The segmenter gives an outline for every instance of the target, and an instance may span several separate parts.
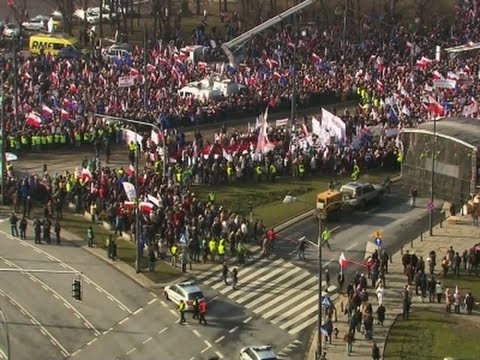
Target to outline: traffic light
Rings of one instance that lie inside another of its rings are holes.
[[[75,300],[80,301],[82,301],[82,293],[81,284],[81,280],[77,279],[74,279],[72,283],[72,296]]]
[[[249,201],[248,204],[248,211],[251,212],[253,211],[253,205],[251,201]]]

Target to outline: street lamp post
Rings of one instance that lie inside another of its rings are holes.
[[[1,199],[1,204],[4,205],[5,203],[5,182],[6,184],[5,177],[5,140],[6,136],[5,129],[5,109],[4,96],[4,92],[3,75],[0,81],[0,118],[1,124],[0,147],[0,157],[1,155],[0,164],[0,179],[1,195],[0,193]]]
[[[327,214],[328,209],[333,206],[344,205],[344,201],[337,201],[329,203],[325,206],[321,207],[317,207],[318,227],[318,244],[317,248],[318,262],[317,266],[318,278],[318,303],[317,326],[318,336],[316,356],[317,360],[322,360],[322,337],[321,333],[322,319],[323,314],[322,311],[322,258],[323,254],[322,249],[323,220],[323,216]],[[297,201],[297,198],[288,195],[284,198],[283,203],[293,203]]]
[[[140,214],[138,196],[138,185],[139,163],[139,151],[138,148],[136,152],[135,181],[136,197],[137,203],[135,207],[135,222],[136,226],[135,237],[137,246],[136,257],[136,272],[139,273],[141,272],[141,268],[140,264],[141,258],[140,233]],[[162,129],[155,125],[151,123],[146,122],[137,120],[106,115],[102,114],[94,114],[98,117],[112,119],[110,120],[134,124],[136,131],[137,129],[137,125],[150,127],[154,129],[159,133],[163,135]],[[163,176],[166,177],[166,164],[167,158],[165,138],[163,136],[162,150],[163,148],[163,159],[162,163],[163,167]]]
[[[435,169],[436,161],[435,161],[437,149],[437,121],[438,120],[434,119],[433,137],[432,156],[431,178],[430,180],[431,184],[430,191],[430,202],[431,204],[429,208],[429,232],[430,236],[433,236],[433,226],[434,208],[433,203],[434,205],[435,187]]]
[[[296,73],[297,49],[298,33],[297,35],[298,28],[296,25],[297,23],[296,18],[296,14],[293,14],[293,32],[294,38],[293,59],[293,63],[292,68],[293,72],[292,79],[292,83],[291,106],[291,121],[293,126],[295,120],[296,114],[296,80],[297,76]]]

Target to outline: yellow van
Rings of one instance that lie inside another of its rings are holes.
[[[39,54],[43,48],[45,54],[58,55],[60,50],[65,47],[68,46],[78,49],[78,41],[74,38],[64,34],[55,34],[57,33],[46,34],[39,33],[30,36],[29,43],[29,50],[31,54]]]
[[[333,190],[328,190],[317,194],[316,211],[316,216],[321,215],[322,219],[326,219],[335,218],[342,209],[344,204],[342,195],[339,191]]]

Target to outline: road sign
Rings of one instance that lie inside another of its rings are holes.
[[[383,246],[382,245],[382,239],[380,238],[376,238],[375,240],[375,244],[379,247]]]

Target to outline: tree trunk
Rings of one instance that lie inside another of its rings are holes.
[[[224,0],[224,12],[226,13],[228,10],[228,6],[227,5],[228,1],[226,0]],[[221,2],[221,0],[218,1]]]
[[[200,0],[196,0],[196,15],[199,16],[201,15],[201,7]]]

